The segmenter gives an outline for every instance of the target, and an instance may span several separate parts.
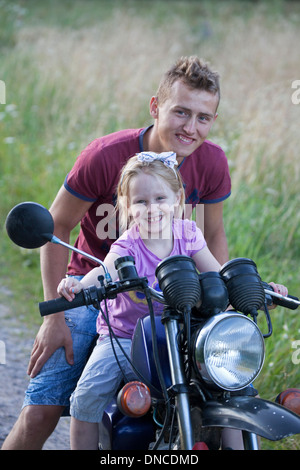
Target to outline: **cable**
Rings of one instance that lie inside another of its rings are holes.
[[[118,356],[115,349],[115,345],[113,343],[113,335],[109,335],[112,348],[116,361],[123,376],[124,382],[126,383],[129,381],[122,367],[118,358]],[[113,331],[110,325],[109,319],[109,315],[107,305],[106,299],[104,300],[105,304],[105,308],[107,316],[105,317],[104,311],[102,309],[99,305],[99,309],[105,320],[110,331],[114,332]],[[123,347],[121,345],[119,340],[116,341],[125,357],[126,359],[126,354]],[[116,338],[114,334],[115,340]]]
[[[166,407],[166,411],[164,423],[158,438],[153,446],[152,450],[157,450],[158,447],[163,437],[166,427],[169,422],[170,418],[170,405],[168,392],[165,383],[163,375],[160,364],[158,352],[157,339],[155,321],[155,317],[151,297],[150,290],[146,287],[144,291],[149,309],[151,325],[152,338],[153,354],[156,368],[159,380],[162,390],[165,402]]]
[[[149,382],[138,370],[134,365],[133,363],[125,351],[119,340],[119,339],[114,332],[110,324],[108,316],[107,304],[105,303],[107,317],[99,303],[99,308],[108,327],[110,336],[114,336],[113,337],[118,345],[124,356],[140,380],[144,383],[151,389],[155,391],[156,393],[160,394],[160,391]],[[117,356],[116,359],[117,361]]]
[[[165,430],[170,420],[170,405],[168,392],[165,383],[159,359],[156,330],[155,321],[155,316],[152,302],[150,289],[147,287],[142,291],[144,291],[148,306],[151,326],[153,352],[154,360],[163,395],[166,408],[165,420],[159,435],[154,445],[152,450],[156,450],[158,447],[164,435]],[[113,343],[113,338],[114,338],[124,356],[140,379],[150,388],[154,389],[158,393],[162,393],[151,384],[136,368],[120,343],[119,338],[115,334],[110,324],[106,300],[105,298],[105,314],[99,302],[99,309],[108,327],[112,346],[115,357],[124,378],[128,382],[126,375],[123,370],[118,359]]]

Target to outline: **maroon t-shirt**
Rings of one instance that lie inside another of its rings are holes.
[[[118,222],[114,209],[116,198],[116,190],[122,168],[128,159],[137,153],[143,151],[143,136],[147,128],[124,130],[96,139],[87,146],[78,157],[72,169],[65,179],[65,187],[70,193],[83,200],[93,203],[81,221],[80,232],[75,244],[76,247],[91,254],[97,258],[104,259],[111,245],[119,237]],[[186,196],[186,203],[194,207],[200,203],[214,203],[222,201],[229,197],[231,190],[231,184],[227,159],[222,149],[211,142],[205,141],[197,150],[183,160],[179,167],[184,184]],[[96,264],[73,251],[67,273],[75,275],[84,275]]]

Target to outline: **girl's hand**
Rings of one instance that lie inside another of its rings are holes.
[[[76,293],[80,292],[81,291],[83,287],[80,281],[72,277],[63,278],[57,288],[57,291],[59,295],[64,297],[71,302],[74,298]]]
[[[276,284],[272,282],[269,282],[269,283],[272,287],[273,288],[275,293],[282,294],[280,295],[287,296],[288,294],[288,290],[285,286],[280,284]]]
[[[288,294],[288,290],[285,286],[280,284],[276,284],[272,282],[267,283],[273,288],[274,292],[280,294],[284,296],[287,296]],[[272,309],[276,308],[276,304],[273,303],[272,305],[267,308]]]

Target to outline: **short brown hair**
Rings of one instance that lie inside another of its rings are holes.
[[[189,87],[195,89],[203,90],[218,95],[220,101],[220,93],[219,74],[211,70],[208,64],[201,60],[196,56],[191,56],[189,57],[182,57],[166,72],[162,78],[157,91],[158,102],[161,104],[168,98],[170,89],[176,80],[180,80]]]

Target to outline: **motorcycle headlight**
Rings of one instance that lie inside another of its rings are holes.
[[[258,375],[262,367],[264,359],[264,339],[258,327],[250,318],[238,313],[227,313],[223,312],[210,318],[201,329],[196,334],[195,340],[194,355],[196,366],[205,382],[209,385],[216,385],[221,388],[230,391],[243,389],[252,382]]]

